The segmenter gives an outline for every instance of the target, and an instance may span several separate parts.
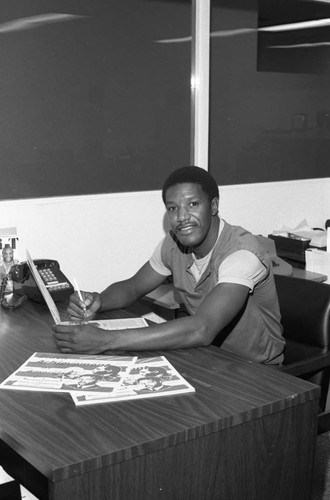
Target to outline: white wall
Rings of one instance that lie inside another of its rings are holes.
[[[17,258],[24,259],[25,248],[28,248],[33,258],[53,258],[59,261],[64,272],[72,280],[74,276],[82,289],[101,291],[111,282],[128,277],[136,271],[149,257],[154,247],[163,235],[166,227],[160,191],[140,192],[56,198],[4,201],[0,202],[0,228],[17,227],[19,246],[16,252]],[[220,187],[220,213],[228,222],[241,225],[254,233],[266,235],[277,229],[284,223],[295,227],[304,217],[312,227],[324,227],[325,220],[330,218],[330,178],[322,179],[241,185]]]

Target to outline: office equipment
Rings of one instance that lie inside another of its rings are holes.
[[[321,389],[320,406],[321,411],[325,410],[330,378],[330,285],[313,281],[277,275],[275,279],[276,287],[278,294],[284,332],[283,333],[287,343],[284,355],[284,364],[282,369],[287,373],[309,380],[320,385]]]
[[[59,264],[56,260],[46,259],[34,260],[34,264],[42,282],[49,292],[55,302],[62,301],[68,298],[74,291],[72,284],[64,274],[60,268]],[[29,299],[39,302],[44,302],[44,298],[41,293],[37,282],[35,281],[38,279],[29,266],[28,261],[17,265],[18,266],[25,266],[24,277],[22,282],[14,282],[14,291],[22,295],[27,295]]]
[[[277,234],[273,234],[265,238],[261,236],[257,236],[260,242],[271,256],[274,274],[290,275],[294,277],[313,280],[322,282],[327,280],[327,275],[322,272],[316,272],[316,268],[312,270],[309,266],[305,265],[306,255],[306,251],[309,250],[308,245],[308,238],[299,239],[286,237]],[[286,269],[283,265],[283,261],[292,269]],[[304,221],[297,227],[305,227],[305,221]],[[279,256],[283,256],[282,260]]]
[[[144,357],[165,354],[169,361],[196,389],[196,393],[177,397],[155,398],[76,408],[69,396],[47,393],[0,391],[0,452],[4,458],[4,469],[41,500],[99,500],[104,497],[113,500],[154,500],[161,497],[182,500],[206,500],[226,498],[263,500],[274,496],[274,490],[279,500],[290,500],[295,497],[304,500],[309,498],[316,433],[319,390],[317,386],[275,370],[245,360],[228,351],[212,347],[167,351],[163,353],[143,352]],[[0,381],[19,367],[28,356],[39,350],[56,353],[49,324],[49,312],[39,304],[29,301],[13,315],[4,309],[0,310]],[[125,311],[113,311],[108,317],[122,317]]]
[[[322,248],[326,248],[326,238],[327,236],[326,229],[311,227],[305,218],[301,222],[294,227],[291,227],[285,224],[279,229],[272,232],[273,236],[280,236],[295,239],[302,240],[300,241],[310,240],[309,245],[313,247]]]
[[[318,229],[314,229],[312,234],[311,235],[311,240],[310,245],[311,247],[315,247],[321,249],[326,249],[327,243],[327,234],[326,230]]]
[[[58,279],[51,277],[49,279],[49,272],[47,267],[45,272],[40,272],[39,269],[32,259],[28,251],[26,250],[28,269],[31,273],[31,276],[33,280],[32,288],[36,297],[40,297],[40,302],[45,302],[54,320],[55,324],[61,323],[61,316],[53,298],[53,293],[60,293],[60,295],[56,295],[57,299],[61,299],[63,301],[73,290],[72,285],[68,286],[66,281],[64,290],[57,290],[57,284],[54,291],[53,288],[53,284],[58,282]],[[94,323],[97,326],[106,329],[135,328],[149,325],[143,318],[130,318],[130,320],[121,322],[112,320],[105,320],[99,321],[91,320],[90,323]],[[24,276],[24,280],[17,279],[17,282],[25,282],[26,276],[30,277],[29,273]],[[58,271],[58,264],[55,260],[55,268],[61,277],[62,273]],[[18,265],[16,268],[16,272],[21,269]],[[60,292],[65,291],[65,296]],[[62,280],[66,280],[63,274]],[[70,320],[70,324],[75,323]]]
[[[279,235],[269,234],[267,237],[274,240],[276,247],[276,251],[278,256],[285,259],[285,258],[300,262],[305,262],[305,251],[309,246],[311,240],[306,238],[299,237],[295,237],[293,234],[284,236]]]
[[[318,281],[326,281],[327,277],[326,275],[309,271],[305,269],[299,268],[295,266],[283,259],[277,255],[277,249],[274,234],[272,238],[270,237],[264,237],[261,235],[256,235],[259,242],[267,252],[270,256],[273,268],[274,275],[282,275],[291,276]],[[281,248],[279,251],[280,255],[282,253]],[[284,252],[284,256],[286,255]]]

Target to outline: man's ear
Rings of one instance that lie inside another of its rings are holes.
[[[212,199],[211,204],[211,210],[212,216],[214,216],[218,214],[219,203],[219,199],[216,197]]]

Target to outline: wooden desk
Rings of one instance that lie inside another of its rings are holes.
[[[312,272],[301,268],[293,267],[293,271],[292,276],[298,278],[307,279],[320,282],[324,282],[328,279],[327,275]]]
[[[0,391],[0,450],[5,469],[41,499],[62,500],[205,500],[216,499],[255,500],[309,498],[317,425],[319,387],[271,368],[248,362],[227,351],[213,347],[167,351],[165,356],[196,389],[195,394],[76,407],[69,395],[40,392]],[[51,317],[45,306],[28,302],[21,308],[11,312],[0,308],[0,381],[17,369],[33,352],[56,352],[52,338]]]

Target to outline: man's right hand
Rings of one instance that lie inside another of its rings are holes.
[[[101,307],[101,301],[100,294],[96,292],[86,292],[82,291],[81,293],[83,301],[80,299],[77,293],[72,294],[70,297],[68,308],[67,310],[72,320],[78,320],[76,321],[86,320],[92,320]]]

